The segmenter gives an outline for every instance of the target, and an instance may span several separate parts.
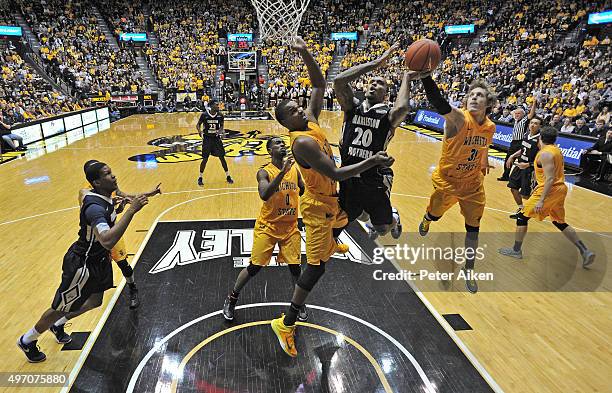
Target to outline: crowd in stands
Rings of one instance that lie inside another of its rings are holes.
[[[146,22],[144,14],[143,3],[141,0],[136,0],[127,2],[122,0],[96,0],[95,4],[107,22],[108,26],[117,38],[117,40],[122,33],[147,32]]]
[[[219,38],[226,37],[227,32],[235,32],[250,33],[255,31],[256,21],[251,5],[245,0],[226,2],[211,0],[196,2],[188,0],[180,0],[169,2],[158,1],[150,4],[155,33],[160,44],[157,48],[147,47],[146,52],[149,63],[162,87],[171,91],[198,91],[204,89],[205,85],[213,83],[217,70],[217,60],[220,47]]]
[[[134,54],[131,50],[112,48],[100,29],[90,4],[85,1],[46,0],[42,3],[22,2],[22,11],[28,23],[37,35],[41,45],[40,52],[49,74],[66,82],[72,90],[81,96],[144,92],[148,86],[135,61]]]
[[[15,50],[8,48],[1,52],[2,64],[0,84],[0,109],[6,122],[10,124],[22,123],[71,111],[81,109],[87,106],[83,101],[78,101],[72,97],[68,97],[58,92],[26,63]]]

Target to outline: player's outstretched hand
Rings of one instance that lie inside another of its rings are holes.
[[[156,188],[150,191],[145,194],[143,194],[147,197],[152,197],[158,194],[162,194],[161,188],[161,183],[159,183],[156,187]]]
[[[419,71],[408,70],[406,73],[408,77],[409,80],[418,80],[423,79],[431,75],[432,71]]]
[[[383,66],[392,55],[399,49],[400,45],[399,43],[394,43],[390,48],[385,51],[381,57],[375,60],[377,68]]]
[[[385,152],[384,151],[380,151],[375,154],[372,158],[376,165],[380,165],[383,166],[388,167],[392,166],[395,160]]]
[[[305,41],[300,36],[296,36],[298,37],[295,37],[293,42],[291,46],[292,49],[299,52],[307,49]]]
[[[136,213],[141,210],[144,206],[148,204],[148,198],[144,195],[139,195],[130,200],[130,209],[134,212],[132,213]]]
[[[283,165],[282,172],[286,174],[291,168],[293,166],[294,162],[294,160],[290,157],[286,159]]]

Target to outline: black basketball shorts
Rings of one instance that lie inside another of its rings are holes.
[[[534,186],[532,180],[532,176],[533,172],[532,168],[522,169],[514,167],[511,172],[509,178],[508,184],[507,186],[512,189],[519,190],[520,194],[524,197],[529,198],[533,190]]]
[[[341,207],[348,215],[349,222],[353,221],[359,217],[364,211],[369,214],[372,225],[389,225],[393,223],[392,208],[390,200],[390,195],[393,178],[393,173],[390,168],[386,168],[378,179],[365,179],[358,177],[354,177],[340,182],[339,202]]]
[[[92,294],[103,292],[113,287],[113,274],[110,257],[109,253],[104,253],[95,257],[90,256],[86,258],[84,256],[76,254],[71,247],[64,256],[62,268],[62,277],[60,285],[56,292],[51,308],[55,310],[64,312],[77,311]]]
[[[224,157],[225,153],[222,141],[220,137],[216,136],[204,136],[202,146],[202,156],[207,157],[210,155],[217,157]]]

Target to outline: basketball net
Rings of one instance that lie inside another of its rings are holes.
[[[297,35],[301,20],[310,0],[250,0],[256,9],[257,17],[259,23],[261,39],[265,41],[278,42],[285,44],[292,44]]]

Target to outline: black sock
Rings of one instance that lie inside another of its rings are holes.
[[[426,213],[424,216],[424,220],[429,221],[433,221],[433,220],[429,213]]]
[[[287,313],[284,318],[284,322],[283,320],[285,326],[294,326],[297,319],[298,314],[301,308],[302,307],[292,302]]]
[[[578,240],[575,244],[580,251],[581,254],[584,254],[587,250],[587,248],[585,244],[580,240]]]
[[[228,297],[230,301],[231,304],[236,304],[237,301],[240,293],[233,290],[232,291]]]
[[[131,282],[133,283],[128,283],[129,289],[131,290],[135,290],[136,288],[136,287],[135,283]]]
[[[465,265],[465,269],[468,269],[473,270],[474,268],[475,259],[473,258],[468,258]]]
[[[515,243],[513,247],[513,250],[517,252],[520,251],[521,251],[522,243],[522,241],[515,241]]]

